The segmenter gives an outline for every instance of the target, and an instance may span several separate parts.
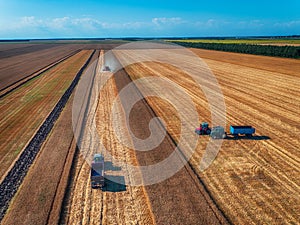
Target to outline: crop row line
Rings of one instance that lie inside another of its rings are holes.
[[[18,88],[26,83],[31,80],[38,76],[54,67],[60,63],[71,57],[81,51],[79,50],[77,50],[67,55],[52,63],[38,70],[38,71],[31,74],[15,82],[4,88],[0,89],[0,99]]]
[[[175,146],[177,147],[179,155],[185,162],[187,162],[184,167],[185,167],[187,171],[194,181],[199,188],[200,191],[206,200],[208,204],[217,218],[220,222],[220,224],[233,224],[230,220],[217,204],[212,194],[209,190],[207,186],[204,182],[191,163],[187,158],[182,149],[179,147],[177,142],[165,127],[163,123],[159,120],[158,122],[162,128],[166,131],[166,137],[168,137],[174,145]],[[133,86],[136,90],[140,96],[142,96],[143,101],[149,111],[154,117],[158,117],[156,111],[152,108],[150,104],[136,84],[134,82],[131,77],[124,68],[125,73],[128,77]],[[119,63],[120,63],[117,57],[118,56],[113,55],[118,64]]]
[[[29,143],[25,148],[19,158],[3,180],[0,186],[0,223],[3,218],[9,206],[10,202],[16,193],[18,189],[26,175],[35,158],[40,150],[43,143],[46,139],[63,109],[65,106],[74,89],[78,83],[81,76],[83,72],[87,67],[95,52],[94,50],[93,52],[86,62],[79,71],[68,88],[55,106],[53,110],[45,120]]]

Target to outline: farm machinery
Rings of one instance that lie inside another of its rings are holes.
[[[209,124],[207,122],[203,122],[203,124],[202,122],[198,128],[196,128],[195,132],[199,135],[209,135],[211,133],[211,129],[209,128]]]
[[[104,159],[103,155],[99,154],[95,154],[93,158],[93,160],[91,166],[91,184],[92,188],[96,188],[98,187],[103,188],[105,184],[104,175]]]
[[[110,72],[111,70],[109,66],[103,66],[105,67],[101,70],[105,72]]]
[[[217,126],[210,128],[208,123],[204,122],[200,124],[200,127],[196,128],[195,131],[198,135],[209,135],[214,139],[223,139],[229,136],[229,135],[235,137],[233,138],[237,138],[241,135],[246,136],[252,136],[255,132],[255,128],[254,128],[251,126],[235,126],[231,125],[228,133],[226,132],[225,131],[224,127],[220,126]]]

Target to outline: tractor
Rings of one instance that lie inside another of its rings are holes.
[[[211,135],[209,136],[213,139],[224,139],[229,137],[232,136],[235,138],[241,137],[240,136],[240,135],[248,137],[251,137],[255,132],[255,128],[254,128],[251,126],[234,126],[232,125],[231,124],[229,133],[226,132],[223,126],[217,126],[210,128],[209,129],[209,124],[206,122],[202,122],[204,123],[200,124],[200,127],[195,129],[195,132],[199,135]]]
[[[200,127],[196,128],[195,131],[198,135],[210,135],[211,131],[210,127],[209,129],[209,124],[206,122],[204,122],[200,124]]]

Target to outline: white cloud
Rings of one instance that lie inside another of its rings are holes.
[[[286,28],[293,27],[298,27],[299,29],[300,25],[300,20],[296,20],[296,21],[280,22],[275,23],[274,26],[277,27],[288,27]]]
[[[43,21],[39,19],[37,19],[33,16],[26,16],[21,18],[20,19],[20,20],[12,24],[12,27],[22,28],[23,27],[35,27],[43,25]]]
[[[75,28],[84,29],[92,31],[94,31],[100,28],[102,28],[104,27],[104,23],[95,19],[89,18],[79,18],[77,19],[73,19],[71,22],[70,26],[74,27]]]
[[[164,17],[160,18],[154,18],[152,19],[152,23],[158,26],[165,25],[175,25],[182,24],[184,21],[179,17],[175,17],[169,18]]]
[[[283,33],[290,34],[300,33],[300,21],[290,21],[277,23],[269,21],[254,20],[244,21],[229,21],[213,19],[195,21],[195,20],[188,21],[178,17],[159,17],[153,18],[147,21],[133,21],[111,22],[103,21],[89,16],[85,16],[80,18],[66,17],[62,17],[42,19],[31,16],[26,16],[13,21],[1,22],[0,31],[0,38],[28,38],[51,37],[85,37],[118,36],[206,36],[229,35],[274,35]]]
[[[43,25],[48,28],[53,29],[59,30],[61,29],[65,29],[67,28],[69,23],[70,23],[70,18],[68,17],[63,17],[61,18],[56,18],[49,20],[43,21]]]
[[[145,27],[147,27],[151,24],[144,22],[127,22],[123,24],[123,27],[127,29],[139,29]]]
[[[105,22],[95,19],[89,17],[79,18],[62,17],[58,18],[48,19],[43,20],[35,18],[34,16],[28,16],[17,19],[17,21],[11,22],[11,24],[5,28],[0,26],[0,31],[8,29],[22,29],[42,28],[40,27],[47,28],[53,30],[79,29],[85,30],[108,29],[118,29],[122,28],[133,29],[131,28],[137,29],[142,27],[151,25],[151,23],[134,21],[134,22],[113,23]]]
[[[37,23],[34,16],[30,16],[26,17],[22,17],[21,19],[21,23],[24,25],[35,25]]]

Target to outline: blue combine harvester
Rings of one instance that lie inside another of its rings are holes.
[[[103,188],[105,184],[104,173],[104,159],[103,155],[99,154],[95,154],[92,162],[91,169],[91,184],[92,188],[96,188],[99,187],[102,189]]]

